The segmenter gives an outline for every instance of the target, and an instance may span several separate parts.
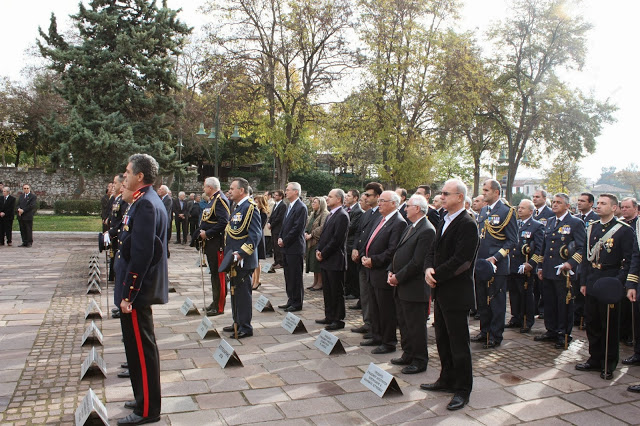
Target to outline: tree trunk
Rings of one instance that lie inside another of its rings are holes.
[[[16,154],[15,163],[14,165],[17,169],[19,166],[19,164],[21,152],[20,150],[17,150]]]

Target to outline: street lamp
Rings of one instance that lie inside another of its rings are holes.
[[[181,158],[182,150],[184,147],[184,145],[182,143],[182,135],[180,135],[180,138],[178,143],[176,147],[178,151],[179,163],[181,163]],[[181,169],[178,175],[178,191],[182,190],[181,189],[181,177],[182,171]]]

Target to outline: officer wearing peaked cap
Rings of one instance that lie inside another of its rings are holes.
[[[586,255],[583,259],[582,266],[580,291],[585,297],[585,307],[586,330],[589,343],[589,358],[586,362],[575,365],[577,370],[602,370],[603,377],[606,362],[606,379],[610,379],[612,371],[616,368],[619,354],[619,338],[620,302],[623,295],[623,285],[627,280],[635,236],[630,226],[616,219],[615,214],[618,208],[618,198],[611,194],[601,194],[598,200],[596,209],[601,218],[597,221],[591,222],[587,229]],[[609,329],[607,334],[607,301],[603,302],[594,285],[599,280],[606,277],[615,278],[604,292],[611,294],[619,293],[615,302],[609,300]],[[606,335],[609,339],[608,346],[608,356],[605,361]]]
[[[492,178],[483,183],[483,195],[487,206],[483,207],[478,217],[480,236],[480,244],[477,257],[481,259],[485,259],[494,265],[495,275],[492,282],[487,287],[487,283],[476,280],[475,284],[476,290],[481,332],[471,340],[478,342],[483,342],[485,348],[493,348],[501,344],[505,324],[504,321],[506,309],[506,284],[509,271],[509,252],[514,249],[518,240],[517,235],[517,218],[514,209],[500,200],[500,183]]]
[[[582,262],[586,236],[584,223],[579,219],[571,215],[569,211],[569,195],[562,193],[558,193],[553,198],[552,207],[555,217],[549,218],[545,227],[541,262],[538,262],[538,277],[543,283],[543,291],[545,312],[544,317],[546,332],[540,336],[536,336],[533,340],[540,341],[547,340],[555,342],[555,347],[559,349],[571,340],[571,333],[573,326],[574,304],[571,286],[576,277],[575,272],[578,265]]]

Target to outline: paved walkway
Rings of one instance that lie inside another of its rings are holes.
[[[640,367],[619,367],[612,381],[603,381],[597,374],[574,371],[574,363],[586,359],[585,333],[578,330],[568,352],[555,349],[547,343],[534,342],[532,336],[506,331],[504,345],[492,351],[474,348],[474,389],[468,406],[453,414],[445,408],[452,395],[422,392],[417,385],[437,379],[439,364],[431,327],[429,342],[430,363],[427,372],[409,376],[401,374],[399,368],[387,362],[397,354],[373,355],[358,346],[361,336],[348,331],[349,326],[358,325],[357,311],[349,311],[347,329],[335,333],[345,346],[347,354],[327,356],[313,346],[321,327],[312,321],[322,317],[322,294],[307,291],[304,310],[299,313],[309,333],[291,335],[281,327],[282,311],[253,314],[254,336],[240,341],[225,337],[238,353],[245,366],[222,369],[212,357],[219,339],[201,340],[196,331],[201,317],[180,315],[179,308],[188,296],[202,309],[202,288],[196,252],[188,247],[171,244],[170,279],[178,292],[170,294],[170,303],[153,309],[162,362],[163,414],[160,425],[229,425],[270,422],[279,425],[406,424],[513,424],[517,423],[607,425],[640,423],[640,395],[626,392],[627,384],[640,382]],[[0,246],[0,425],[46,424],[72,424],[78,404],[90,386],[105,403],[112,424],[128,413],[121,405],[133,397],[128,379],[117,379],[118,365],[125,360],[118,321],[107,317],[107,296],[85,295],[89,256],[96,252],[94,235],[36,234],[33,249]],[[88,322],[84,320],[84,312],[91,298],[97,299],[106,317],[96,321],[104,336],[104,346],[96,346],[108,366],[108,375],[80,379],[80,365],[92,346],[81,346],[81,336]],[[359,383],[371,361],[396,376],[404,394],[380,398]],[[262,285],[254,298],[263,293],[275,305],[285,302],[283,273],[263,274]],[[226,314],[211,319],[218,330],[232,322],[228,303]],[[630,355],[628,347],[621,347],[621,358]],[[477,332],[478,321],[471,321],[472,332]],[[535,324],[534,331],[541,332],[541,324]]]

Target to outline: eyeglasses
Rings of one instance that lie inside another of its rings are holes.
[[[392,200],[388,200],[380,199],[378,201],[379,204],[382,203],[392,202]]]
[[[455,195],[459,195],[461,193],[453,192],[441,191],[440,195],[441,194],[443,196]]]

